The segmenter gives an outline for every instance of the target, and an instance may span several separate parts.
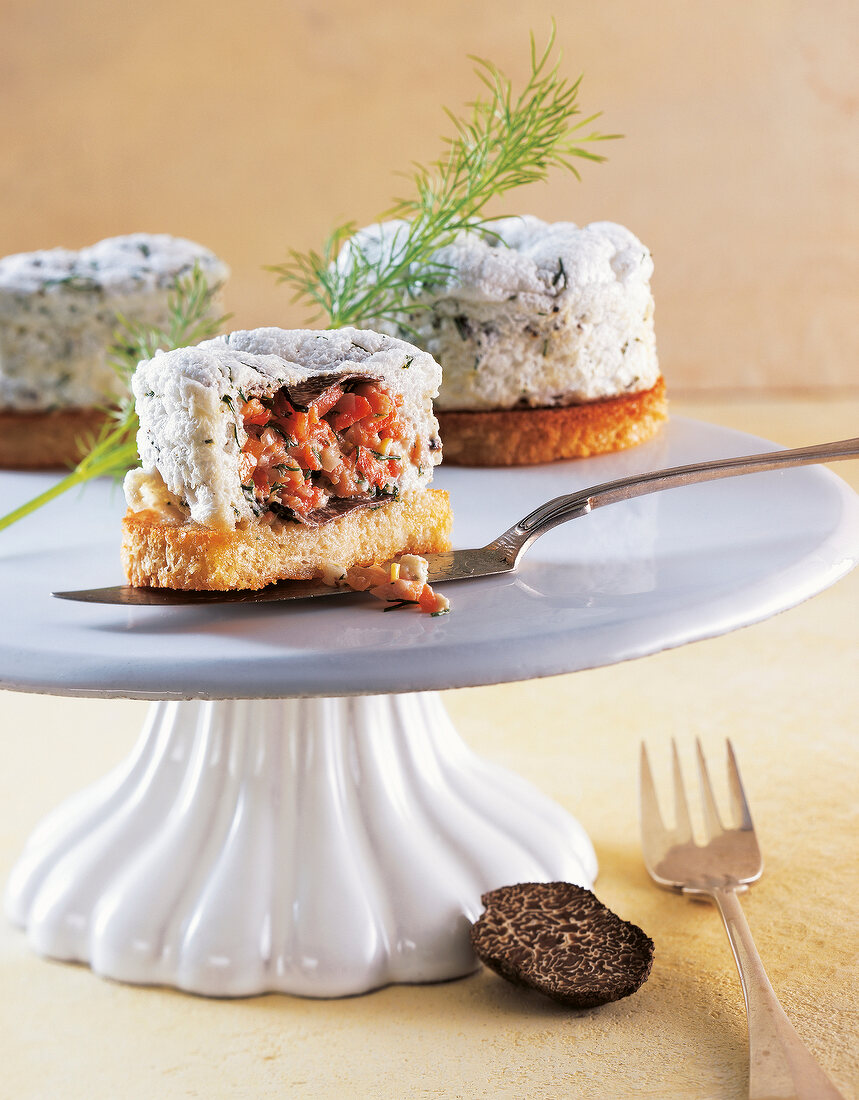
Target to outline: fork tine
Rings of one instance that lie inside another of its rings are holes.
[[[712,839],[723,832],[723,827],[718,812],[707,766],[700,739],[696,737],[698,767],[703,806],[704,823],[708,839]]]
[[[753,823],[741,780],[734,750],[730,739],[726,739],[728,775],[731,809],[735,820],[742,829],[753,831]]]
[[[675,835],[678,843],[686,843],[692,839],[692,828],[679,757],[675,738],[672,738],[672,763],[675,815]]]
[[[640,755],[640,771],[639,775],[641,827],[646,861],[652,845],[660,845],[664,843],[667,831],[661,816],[651,769],[645,743],[642,741]]]

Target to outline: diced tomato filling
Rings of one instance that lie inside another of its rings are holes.
[[[331,426],[338,431],[342,431],[364,418],[373,414],[372,406],[364,397],[353,392],[345,395],[338,401],[330,418]]]
[[[270,410],[264,407],[258,399],[252,398],[243,405],[243,417],[245,424],[264,425],[271,419],[272,414]]]
[[[369,495],[393,496],[403,463],[420,453],[420,443],[413,445],[407,458],[403,453],[405,429],[397,413],[403,400],[378,383],[369,381],[345,386],[335,382],[306,408],[295,406],[285,388],[270,398],[252,398],[244,402],[240,410],[247,438],[239,457],[240,480],[246,493],[251,493],[263,519],[269,521],[290,511],[301,517],[325,505],[330,499]]]

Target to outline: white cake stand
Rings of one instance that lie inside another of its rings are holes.
[[[590,886],[597,871],[593,850],[582,828],[563,810],[514,775],[476,758],[458,738],[435,691],[509,681],[605,665],[731,630],[786,609],[841,578],[859,558],[859,501],[840,479],[824,468],[810,467],[695,486],[613,506],[551,532],[532,548],[519,575],[452,584],[453,615],[435,619],[404,610],[388,614],[363,595],[287,604],[125,609],[56,601],[48,592],[121,582],[117,550],[121,495],[97,484],[0,534],[0,688],[74,695],[157,699],[131,759],[61,807],[36,830],[9,881],[6,910],[40,954],[88,963],[98,974],[130,982],[164,984],[207,995],[246,995],[272,990],[323,997],[357,993],[388,983],[440,980],[474,969],[467,932],[485,890],[516,881],[563,879]],[[622,455],[516,470],[441,470],[436,482],[452,492],[458,546],[481,546],[549,497],[643,469],[771,449],[765,441],[676,417],[659,439]],[[0,475],[3,510],[29,498],[47,482],[40,475]]]

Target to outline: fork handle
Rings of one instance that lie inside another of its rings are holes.
[[[750,1058],[749,1100],[843,1100],[842,1094],[836,1089],[807,1048],[784,1012],[768,979],[735,890],[716,886],[707,891],[716,903],[723,920],[740,976],[747,1010]]]

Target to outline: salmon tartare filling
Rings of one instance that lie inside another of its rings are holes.
[[[334,500],[355,502],[397,498],[397,483],[404,463],[412,459],[403,453],[404,428],[398,413],[403,401],[379,382],[352,378],[329,384],[321,393],[304,402],[284,388],[269,398],[251,397],[239,409],[247,436],[239,457],[239,471],[243,494],[263,523],[278,519],[302,522]]]

